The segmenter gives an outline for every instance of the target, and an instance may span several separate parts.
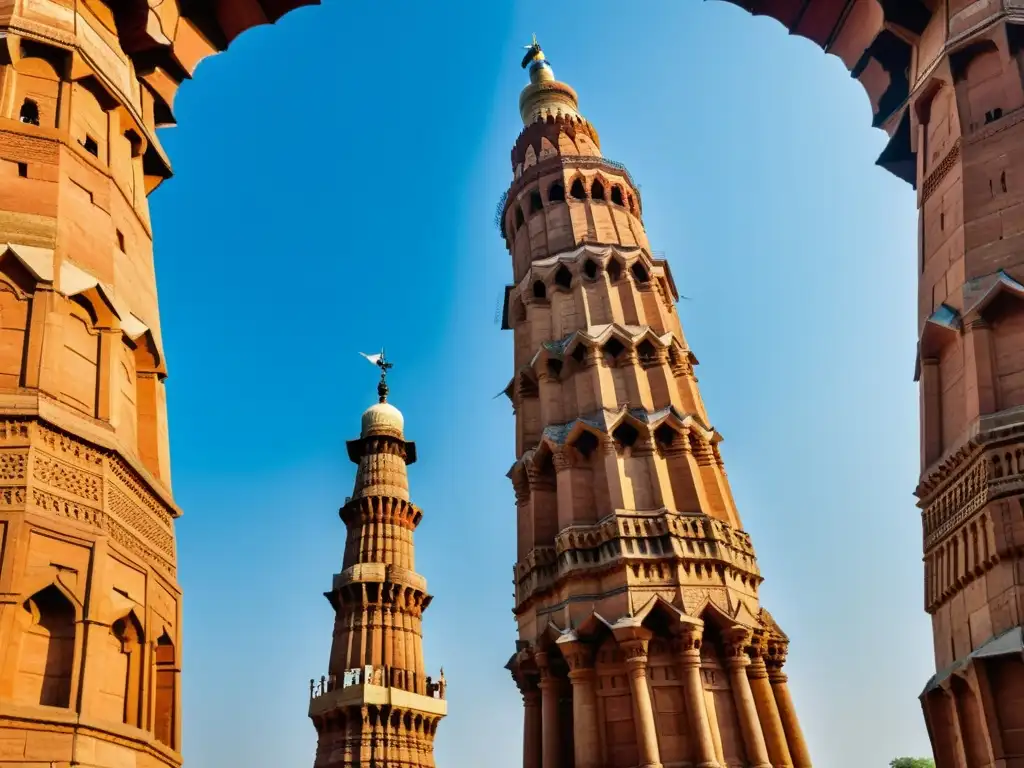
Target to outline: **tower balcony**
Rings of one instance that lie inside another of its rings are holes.
[[[558,602],[570,583],[588,582],[604,585],[599,591],[612,591],[614,584],[663,589],[677,583],[702,584],[708,586],[730,586],[755,598],[762,579],[749,535],[725,523],[702,514],[686,514],[663,509],[643,512],[620,510],[593,525],[575,525],[560,531],[552,545],[535,547],[514,566],[516,601],[514,611],[517,615],[527,611],[537,602]]]

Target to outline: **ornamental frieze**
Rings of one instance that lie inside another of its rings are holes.
[[[1024,493],[1024,439],[1011,443],[988,447],[986,451],[979,449],[963,456],[965,460],[951,481],[925,506],[923,515],[924,550],[928,550],[945,538],[990,501],[1010,495]]]

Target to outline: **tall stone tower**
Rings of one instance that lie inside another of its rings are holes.
[[[514,331],[514,376],[507,389],[516,413],[516,461],[510,472],[518,507],[518,560],[514,568],[515,608],[520,640],[508,665],[524,698],[524,768],[617,768],[671,765],[811,768],[783,669],[789,640],[758,601],[760,575],[749,536],[742,529],[719,451],[720,436],[709,421],[694,377],[695,355],[688,347],[673,303],[678,299],[668,263],[652,254],[643,226],[641,196],[625,167],[602,157],[596,129],[579,114],[576,92],[557,80],[536,41],[522,61],[531,77],[519,100],[524,126],[512,152],[513,180],[498,216],[513,263],[514,282],[506,291],[504,326]]]
[[[404,440],[404,416],[387,401],[386,364],[382,354],[377,362],[383,368],[378,402],[363,413],[360,438],[347,443],[349,458],[358,465],[353,494],[339,512],[348,530],[341,572],[335,575],[331,590],[325,594],[336,612],[328,675],[311,683],[309,714],[319,734],[315,768],[345,768],[361,766],[434,768],[433,743],[437,726],[446,713],[444,670],[436,681],[426,674],[422,648],[422,614],[431,602],[425,579],[415,571],[413,532],[422,519],[422,511],[410,501],[406,466],[416,460],[416,444]]]
[[[222,49],[248,27],[273,20],[306,1],[211,0],[14,0],[0,3],[0,766],[158,767],[180,765],[181,590],[178,585],[173,521],[180,514],[172,499],[164,384],[166,371],[160,327],[147,195],[171,174],[155,128],[173,123],[174,91],[204,57]]]

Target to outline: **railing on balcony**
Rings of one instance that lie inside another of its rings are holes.
[[[346,670],[340,678],[335,675],[322,676],[319,680],[313,679],[309,680],[310,699],[315,699],[337,690],[360,685],[390,686],[412,691],[418,690],[416,674],[407,670],[384,666],[365,666],[367,667]],[[439,678],[435,681],[430,675],[425,678],[426,695],[432,698],[445,699],[447,684],[442,667]]]

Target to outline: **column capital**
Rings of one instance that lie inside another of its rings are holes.
[[[560,473],[569,469],[571,464],[568,456],[564,450],[552,451],[552,460],[556,473]]]
[[[782,675],[783,679],[785,676],[781,671],[787,659],[789,643],[788,640],[777,638],[771,638],[767,642],[762,656],[770,674]]]
[[[745,627],[735,626],[723,633],[727,665],[732,666],[739,666],[744,667],[750,664],[750,658],[747,653],[753,637],[751,630]]]
[[[619,646],[625,656],[625,660],[627,665],[631,671],[639,669],[641,672],[645,671],[648,660],[648,640],[641,638],[634,638],[620,641]]]
[[[675,649],[684,664],[693,664],[700,665],[701,653],[703,638],[703,626],[698,624],[685,624],[676,639]]]
[[[594,650],[592,646],[579,641],[564,643],[559,643],[560,650],[569,667],[568,677],[571,681],[587,679],[592,675],[594,666]]]

